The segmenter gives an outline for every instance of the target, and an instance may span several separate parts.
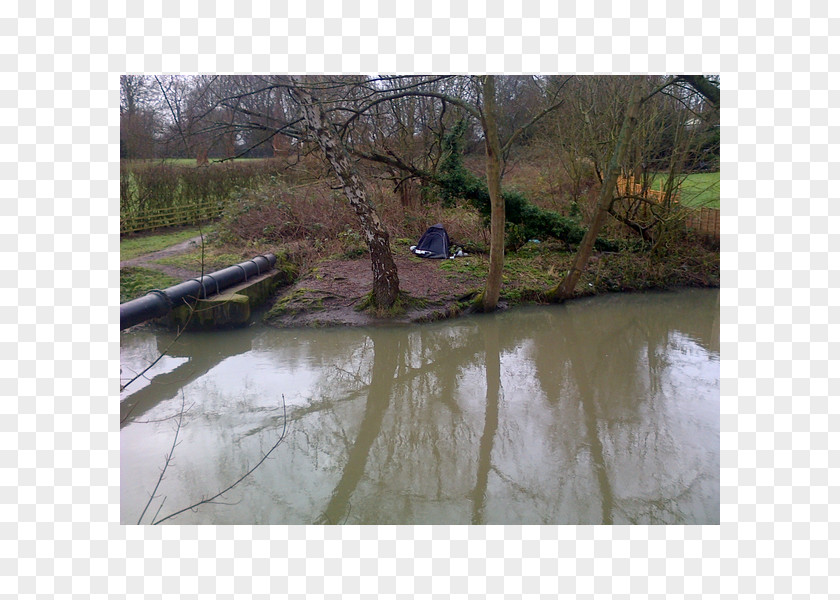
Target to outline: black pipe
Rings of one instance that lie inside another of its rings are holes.
[[[228,288],[245,281],[250,277],[270,271],[276,263],[276,255],[269,253],[198,278],[191,279],[162,290],[152,290],[143,297],[120,304],[120,329],[122,330],[153,318],[164,316],[173,308],[189,300],[201,298],[216,294]]]

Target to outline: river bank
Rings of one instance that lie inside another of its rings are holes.
[[[469,311],[472,299],[484,288],[489,262],[487,254],[477,253],[446,260],[422,259],[411,254],[408,248],[394,246],[394,257],[398,270],[402,295],[397,305],[385,315],[364,307],[372,285],[371,265],[366,255],[358,252],[303,259],[293,249],[238,247],[211,242],[201,249],[200,238],[191,238],[162,249],[129,258],[121,263],[121,299],[142,295],[146,289],[171,285],[200,274],[202,261],[206,270],[225,267],[266,251],[274,252],[300,273],[293,283],[279,290],[266,306],[262,319],[273,327],[323,327],[418,323],[456,317]],[[645,250],[624,249],[620,252],[595,252],[578,284],[575,298],[611,293],[674,289],[690,287],[719,287],[719,252],[694,240],[688,240],[656,256]],[[531,242],[506,255],[500,309],[526,304],[543,304],[545,292],[555,286],[571,266],[574,254],[560,244]]]
[[[371,266],[367,258],[350,259],[342,258],[325,259],[299,277],[295,283],[281,291],[263,318],[267,324],[277,327],[359,326],[427,322],[456,317],[470,311],[471,301],[483,288],[488,268],[488,256],[474,255],[446,260],[421,259],[410,254],[407,250],[403,253],[395,253],[402,296],[397,306],[387,314],[378,314],[364,305],[372,284]],[[690,287],[719,287],[719,255],[698,246],[691,246],[669,256],[654,258],[643,252],[596,253],[590,260],[589,267],[578,284],[575,298],[611,293],[674,289]],[[558,283],[571,266],[574,255],[547,244],[529,244],[506,257],[500,309],[507,309],[517,305],[545,303],[545,292]]]

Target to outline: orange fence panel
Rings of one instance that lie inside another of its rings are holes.
[[[694,209],[690,210],[686,219],[686,227],[703,234],[713,235],[719,237],[720,235],[720,209],[703,207],[705,208]]]

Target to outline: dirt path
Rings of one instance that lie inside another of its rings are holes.
[[[120,268],[133,267],[141,267],[156,270],[176,278],[187,279],[194,277],[200,274],[197,270],[154,263],[154,261],[164,258],[187,253],[196,249],[199,245],[201,241],[201,235],[158,251],[153,252],[120,262]]]

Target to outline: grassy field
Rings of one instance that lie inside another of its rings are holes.
[[[680,176],[685,178],[680,185],[680,204],[689,207],[697,207],[720,208],[720,172],[712,173],[693,173]],[[652,189],[657,189],[666,176],[662,174],[653,177]]]

